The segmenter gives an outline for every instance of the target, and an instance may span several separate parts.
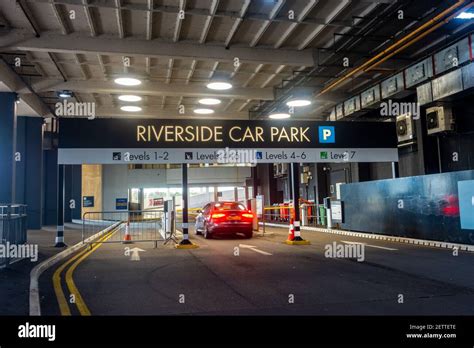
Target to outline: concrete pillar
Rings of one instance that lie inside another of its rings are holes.
[[[71,186],[69,194],[70,199],[74,200],[76,205],[74,209],[71,209],[71,218],[74,219],[78,219],[78,220],[82,219],[81,214],[82,196],[81,198],[82,190],[82,165],[71,165],[71,175],[70,180]]]
[[[72,197],[71,193],[72,187],[72,171],[73,169],[71,165],[67,165],[66,167],[65,165],[64,176],[65,187],[64,204],[64,222],[72,222],[72,216],[71,201]]]
[[[19,120],[25,119],[25,156],[23,156],[25,167],[25,204],[27,205],[28,225],[28,229],[40,229],[42,225],[43,209],[43,119],[36,117],[19,117]],[[33,175],[30,173],[36,173]]]
[[[43,152],[43,166],[44,170],[43,185],[43,225],[55,225],[57,222],[57,173],[58,175],[57,166],[57,149],[51,149]]]
[[[65,165],[58,164],[57,167],[57,227],[57,232],[55,242],[55,247],[66,247],[66,244],[64,242],[64,212],[65,182],[64,178],[65,172]]]
[[[16,168],[14,155],[16,151],[16,129],[17,125],[16,110],[16,101],[17,95],[14,93],[0,93],[0,184],[0,203],[15,203],[15,170]]]
[[[16,187],[15,188],[15,195],[14,202],[20,204],[26,204],[26,180],[29,178],[26,171],[27,159],[26,143],[27,139],[26,130],[26,117],[17,117],[16,140],[16,152],[18,155],[15,162],[16,167],[15,180]]]

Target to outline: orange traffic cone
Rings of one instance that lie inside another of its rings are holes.
[[[288,239],[289,241],[293,241],[295,237],[294,232],[295,230],[294,229],[293,218],[291,218],[290,221],[289,230]]]
[[[125,233],[123,243],[124,244],[132,243],[132,241],[129,229],[129,221],[127,221],[127,223],[125,227]]]

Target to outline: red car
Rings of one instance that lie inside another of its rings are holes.
[[[253,235],[253,220],[254,216],[252,212],[247,209],[242,203],[229,201],[225,201],[223,202],[213,202],[206,205],[203,209],[200,215],[202,214],[202,223],[196,230],[196,234],[203,234],[206,239],[209,239],[217,235],[243,234],[247,238],[251,238]]]

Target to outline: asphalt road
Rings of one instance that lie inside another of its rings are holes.
[[[294,246],[283,244],[287,233],[285,229],[267,228],[273,235],[251,239],[235,238],[207,240],[200,236],[190,236],[201,248],[189,250],[177,250],[170,246],[161,245],[155,249],[152,243],[115,244],[103,244],[77,265],[72,277],[78,292],[92,315],[352,315],[474,315],[474,253],[460,252],[456,257],[451,250],[315,232],[303,232],[303,237],[312,241],[310,246]],[[51,280],[56,269],[51,269],[42,276],[40,283],[43,315],[61,314]],[[343,246],[352,243],[365,243],[363,262],[354,259],[325,257],[325,248],[334,242]],[[124,251],[125,247],[144,249],[139,253],[140,261],[134,261]],[[64,283],[64,272],[62,288],[68,300],[71,292]],[[75,304],[68,303],[73,315],[80,314]]]

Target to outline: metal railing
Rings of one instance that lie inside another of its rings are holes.
[[[21,245],[27,243],[27,220],[26,205],[14,204],[0,204],[0,241],[3,251],[7,249],[9,245]],[[8,257],[2,257],[5,255],[0,255],[0,268],[7,266],[15,260]]]
[[[290,223],[291,218],[294,218],[294,209],[292,203],[282,203],[264,207],[264,212],[262,216],[259,215],[259,223],[269,223],[287,225]],[[305,203],[300,205],[300,220],[302,226],[322,227],[326,225],[326,210],[322,204],[311,204]]]
[[[111,226],[118,225],[112,229],[110,238],[102,242],[107,243],[130,242],[153,242],[164,241],[166,238],[166,232],[164,226],[164,214],[163,210],[142,210],[138,211],[124,211],[102,212],[87,212],[83,214],[82,240],[83,242],[90,237]],[[91,241],[89,244],[95,243]]]

